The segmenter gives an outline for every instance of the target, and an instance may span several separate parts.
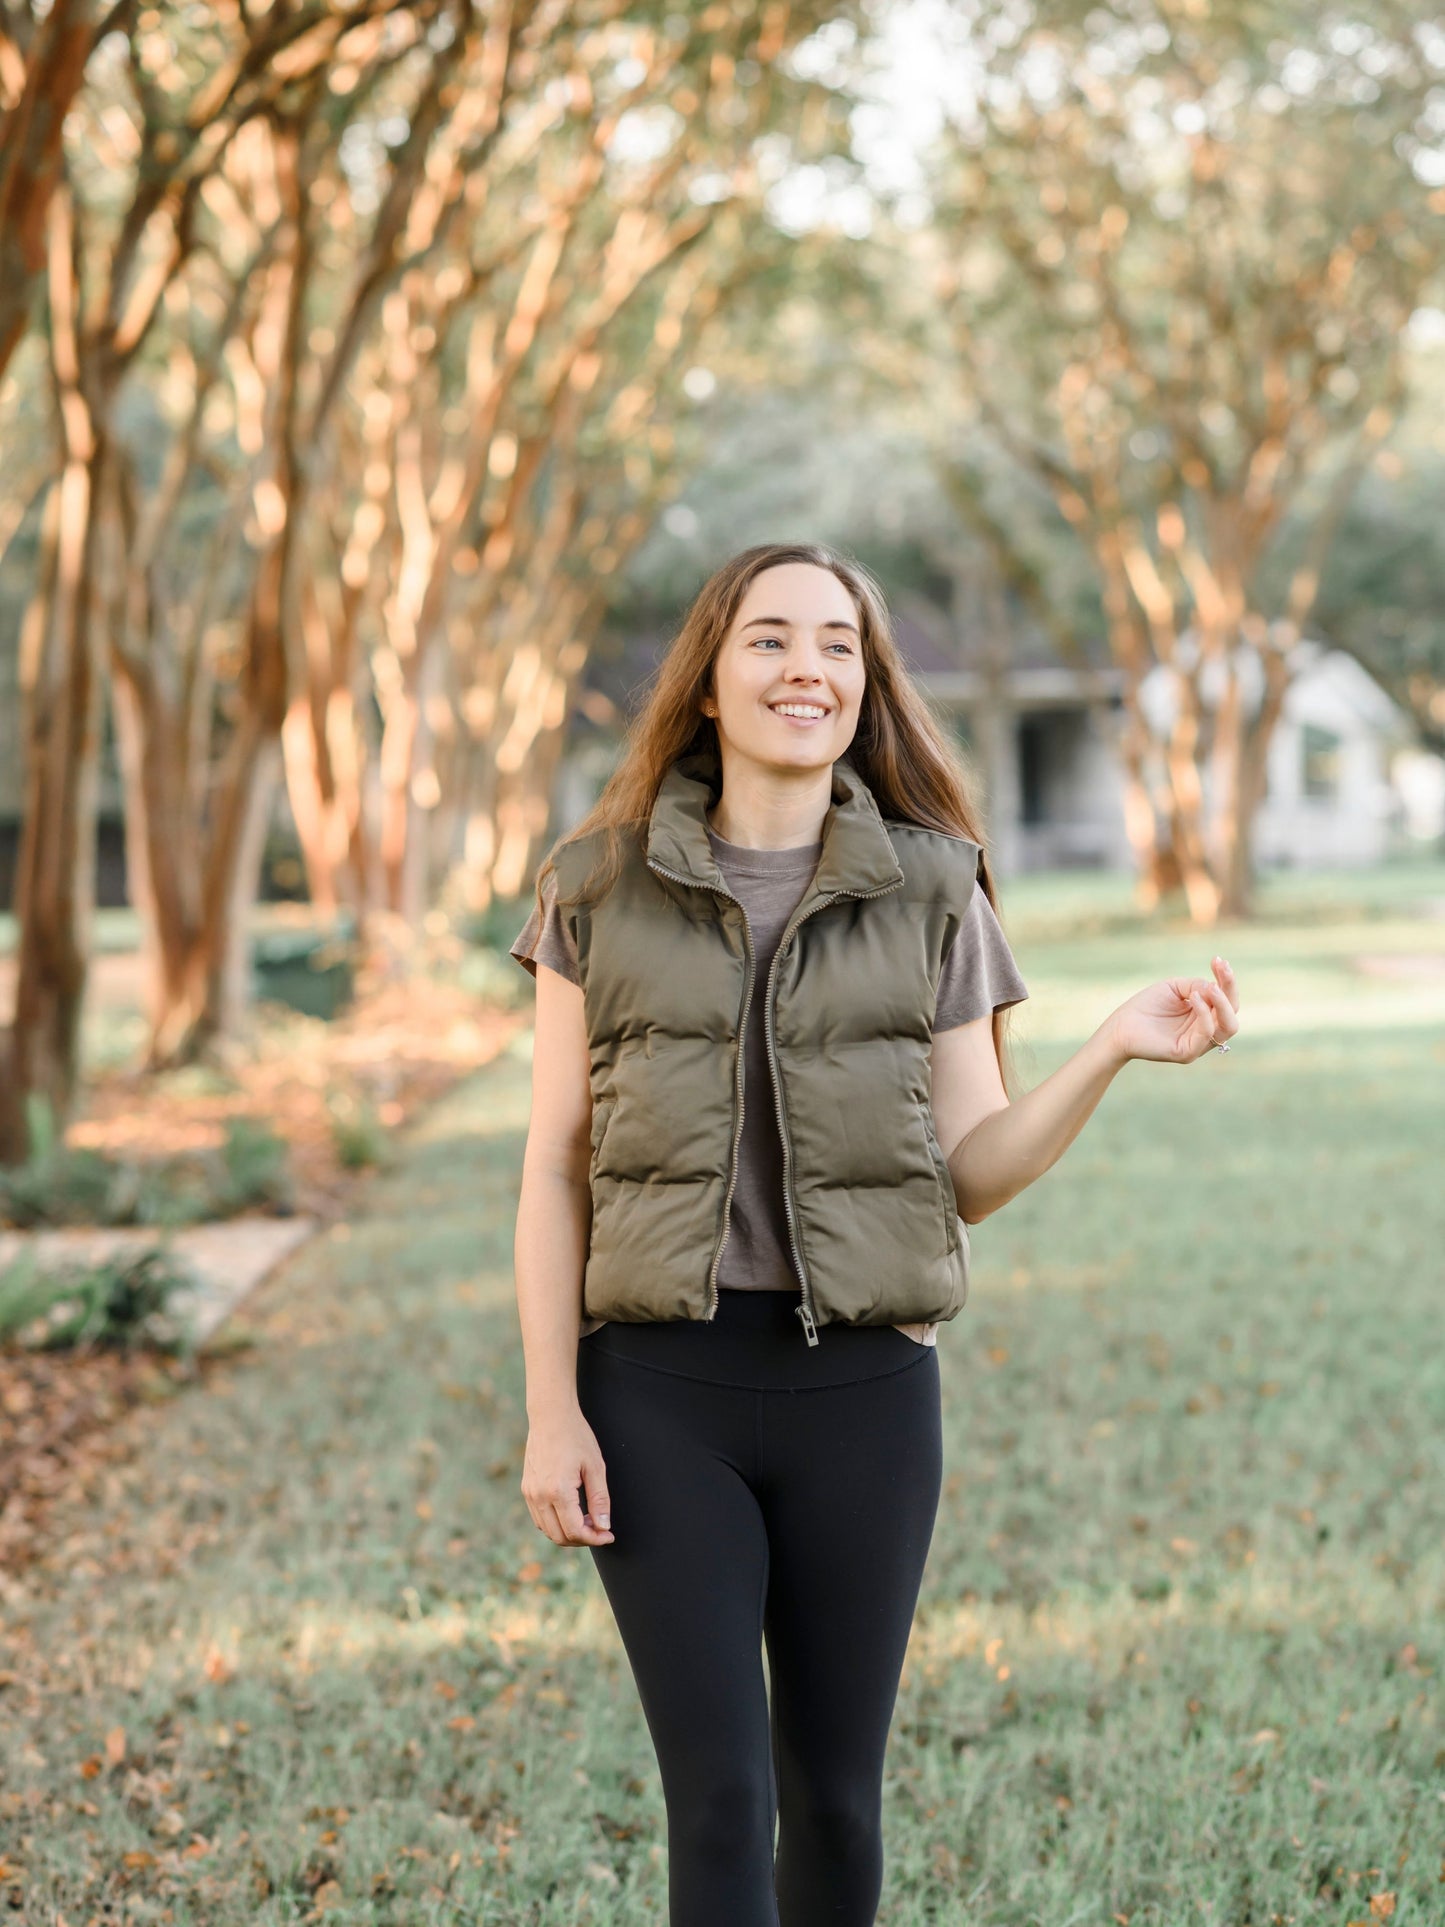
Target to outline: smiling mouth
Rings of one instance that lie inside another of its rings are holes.
[[[832,712],[827,706],[802,704],[768,704],[769,709],[774,713],[781,715],[786,720],[798,722],[821,722]],[[796,709],[806,712],[801,714],[791,713]]]

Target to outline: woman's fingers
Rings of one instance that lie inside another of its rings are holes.
[[[587,1500],[587,1517],[600,1531],[607,1532],[610,1528],[610,1500],[608,1495],[604,1466],[598,1461],[585,1461],[582,1468],[583,1482]]]
[[[1210,985],[1207,993],[1218,1015],[1218,1036],[1227,1041],[1238,1032],[1237,1004],[1226,987]]]
[[[1237,981],[1231,966],[1223,957],[1215,956],[1212,965],[1219,983],[1233,1008],[1238,1009],[1239,999]]]
[[[590,1545],[610,1543],[613,1536],[610,1531],[605,1531],[593,1522],[590,1514],[585,1514],[578,1495],[582,1488],[580,1478],[578,1483],[556,1500],[555,1507],[564,1535],[563,1543]]]
[[[1206,1049],[1226,1042],[1236,1034],[1239,1028],[1236,1013],[1236,1005],[1227,986],[1219,983],[1196,984],[1190,986],[1190,1000],[1206,1027],[1208,1042]]]
[[[1206,997],[1197,985],[1190,985],[1190,1000],[1203,1025],[1206,1036],[1211,1043],[1216,1039],[1218,1024],[1218,1017],[1213,1005]]]

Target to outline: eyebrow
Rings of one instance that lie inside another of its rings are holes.
[[[758,617],[750,620],[743,625],[744,629],[761,624],[776,627],[790,628],[794,626],[789,619],[773,617]],[[826,629],[841,629],[857,637],[858,631],[854,624],[839,620],[832,620],[820,625]]]

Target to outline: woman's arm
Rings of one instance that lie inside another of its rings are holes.
[[[961,1215],[967,1223],[980,1222],[1049,1169],[1076,1137],[1120,1069],[1132,1058],[1188,1063],[1238,1031],[1238,992],[1232,969],[1221,957],[1213,961],[1215,979],[1172,979],[1144,988],[1115,1010],[1081,1048],[1039,1085],[1012,1103],[1006,1097],[992,1040],[991,1014],[937,1034],[932,1054],[934,1127],[948,1162]]]
[[[521,1489],[536,1524],[559,1544],[607,1544],[614,1536],[604,1525],[609,1511],[602,1458],[578,1403],[576,1373],[584,1272],[592,1223],[589,1175],[591,1103],[582,990],[548,966],[537,966],[531,1114],[525,1148],[514,1239],[514,1264],[524,1361],[529,1435]],[[578,1484],[585,1484],[590,1511],[584,1516],[577,1495]]]

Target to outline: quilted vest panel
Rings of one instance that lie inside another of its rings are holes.
[[[930,1111],[930,1056],[938,977],[976,883],[979,846],[965,839],[882,818],[870,791],[846,760],[836,761],[818,871],[785,928],[761,999],[754,994],[749,931],[707,844],[705,811],[719,792],[716,755],[700,750],[677,760],[662,783],[645,835],[629,838],[619,879],[596,903],[576,900],[600,850],[600,835],[566,841],[555,850],[559,904],[576,940],[584,998],[592,1104],[590,1167],[592,1225],[584,1281],[584,1315],[625,1322],[713,1317],[742,1117],[742,1040],[747,1024],[764,1023],[800,1316],[810,1344],[822,1323],[946,1322],[967,1300],[969,1243]]]

